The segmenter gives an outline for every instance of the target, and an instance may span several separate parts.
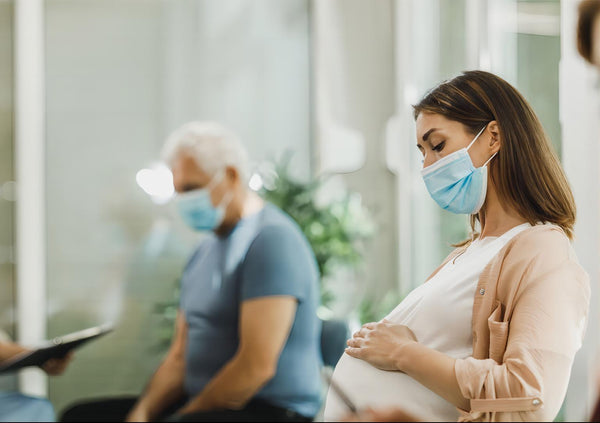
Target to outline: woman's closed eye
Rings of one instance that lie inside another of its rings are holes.
[[[443,142],[439,142],[437,145],[433,146],[432,147],[432,151],[437,152],[441,152],[443,149],[445,145],[445,141],[441,141]]]

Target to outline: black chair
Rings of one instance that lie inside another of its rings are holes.
[[[348,325],[345,321],[332,319],[333,320],[322,320],[321,346],[321,350],[324,366],[335,367],[340,358],[343,354],[346,347],[346,342],[350,336],[350,331]]]
[[[97,400],[83,401],[68,408],[62,415],[59,421],[64,422],[75,421],[79,422],[84,421],[88,422],[99,421],[121,421],[135,403],[137,399],[136,397],[116,397]],[[335,367],[340,358],[343,354],[346,347],[346,342],[350,335],[350,331],[347,323],[342,320],[322,320],[321,347],[321,352],[324,365],[328,367]],[[172,411],[177,410],[182,404],[178,404]]]

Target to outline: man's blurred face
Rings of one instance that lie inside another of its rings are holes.
[[[174,187],[177,193],[182,194],[195,191],[201,189],[208,189],[212,206],[217,207],[221,205],[225,208],[225,214],[222,222],[217,231],[234,226],[241,217],[245,192],[243,187],[237,170],[229,166],[214,175],[209,174],[202,169],[191,155],[181,153],[172,164],[172,169]]]
[[[212,179],[210,175],[202,170],[192,156],[185,154],[180,154],[173,163],[172,170],[174,187],[177,193],[182,193],[204,188]]]

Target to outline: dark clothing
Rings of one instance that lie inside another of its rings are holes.
[[[59,421],[64,422],[120,422],[124,421],[127,415],[137,401],[138,397],[119,397],[121,398],[101,399],[90,401],[85,401],[79,402],[65,410],[60,417]]]
[[[218,421],[243,422],[269,422],[273,421],[292,422],[307,422],[312,420],[293,411],[273,406],[267,403],[259,401],[252,401],[240,410],[219,410],[183,415],[175,415],[176,411],[183,406],[185,402],[179,403],[169,409],[159,421],[178,422]],[[138,397],[122,397],[116,398],[99,400],[91,402],[80,403],[70,408],[63,413],[59,421],[64,422],[123,422],[137,401]]]
[[[258,400],[254,400],[241,410],[227,410],[193,413],[181,416],[174,416],[174,419],[168,419],[168,421],[185,422],[216,421],[229,422],[305,422],[313,421],[312,419],[301,415],[292,410],[280,408]]]

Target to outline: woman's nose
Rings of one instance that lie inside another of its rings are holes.
[[[423,159],[423,168],[425,168],[433,164],[436,160],[433,156],[434,155],[425,155],[425,157]]]

